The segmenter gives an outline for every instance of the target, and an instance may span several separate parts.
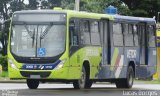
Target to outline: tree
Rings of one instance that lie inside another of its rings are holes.
[[[1,19],[6,20],[10,17],[8,15],[8,11],[7,4],[12,0],[0,0],[1,4],[0,2],[0,11]]]
[[[25,7],[24,0],[11,0],[10,4],[9,2],[10,6],[10,7],[7,8],[11,11],[10,12],[14,13],[12,12],[23,10],[21,9],[25,9]]]
[[[38,8],[39,2],[38,4],[37,0],[29,0],[29,4],[27,5],[27,9],[33,10]]]
[[[64,9],[69,9],[74,10],[74,6],[75,6],[74,0],[62,0],[61,3],[61,7]]]
[[[6,21],[8,22],[4,23],[5,29],[4,27],[3,33],[1,32],[0,36],[1,34],[0,40],[2,44],[3,50],[1,53],[3,54],[1,55],[6,55],[7,53],[7,47],[9,32],[9,28],[10,24],[9,20],[12,12],[13,13],[15,11],[21,10],[25,8],[25,4],[24,3],[23,4],[24,0],[0,0],[1,4],[0,2],[0,19],[2,19],[4,21],[8,20]]]
[[[7,5],[11,0],[0,0],[1,4],[0,2],[0,12],[1,18],[0,19],[4,20],[2,21],[9,19],[9,11]],[[9,27],[7,25],[9,23],[6,23],[6,25],[8,28],[5,28],[4,31],[3,35],[1,31],[1,35],[0,40],[1,42],[3,51],[2,52],[1,51],[2,55],[6,55],[7,53],[7,45],[8,31]]]
[[[149,17],[157,16],[157,14],[160,9],[160,0],[121,0],[126,4],[127,4],[129,8],[132,12],[132,15],[136,16]]]
[[[60,7],[61,5],[61,1],[63,0],[48,0],[49,6],[50,4],[49,8],[51,9],[55,7]]]
[[[131,13],[127,5],[126,5],[122,2],[119,0],[80,0],[80,11],[84,11],[98,13],[104,13],[104,9],[109,6],[112,5],[118,8],[119,12],[119,14],[126,15],[131,15]],[[62,8],[71,9],[73,10],[74,8],[74,0],[62,0],[61,3]]]

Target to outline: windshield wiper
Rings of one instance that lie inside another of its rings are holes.
[[[41,36],[40,34],[40,39],[44,39],[45,36],[48,32],[52,26],[54,24],[50,24],[44,31],[45,32],[42,32]]]
[[[28,33],[32,39],[32,49],[34,47],[35,35],[35,27],[32,34],[31,30],[30,32],[29,30],[26,24],[27,23],[24,23],[24,27],[25,27]]]
[[[28,33],[32,39],[35,37],[33,36],[31,30],[30,32],[25,22],[24,24],[24,28],[25,27]],[[35,31],[35,30],[34,29],[34,31]]]
[[[34,47],[35,35],[35,27],[33,31],[32,42],[32,49]]]

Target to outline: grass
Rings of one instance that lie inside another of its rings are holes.
[[[8,72],[6,71],[2,71],[2,73],[0,73],[0,77],[8,77]]]

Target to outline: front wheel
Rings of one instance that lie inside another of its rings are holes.
[[[92,85],[92,81],[89,80],[89,72],[87,72],[86,68],[84,66],[82,67],[81,78],[80,79],[73,82],[73,85],[75,89],[81,89],[90,88]]]
[[[27,79],[27,85],[29,89],[37,89],[39,85],[39,80],[33,79]]]
[[[134,74],[133,67],[131,66],[129,66],[127,72],[127,78],[118,80],[116,83],[116,87],[119,88],[132,88],[134,79]]]

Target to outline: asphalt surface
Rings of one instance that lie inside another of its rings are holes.
[[[73,89],[73,85],[71,84],[40,84],[38,88],[39,89],[33,89],[35,90],[28,89],[27,85],[24,83],[0,83],[0,96],[160,96],[160,85],[158,84],[134,84],[133,88],[131,89],[117,89],[115,85],[113,84],[93,84],[92,88],[90,89],[77,90]]]

